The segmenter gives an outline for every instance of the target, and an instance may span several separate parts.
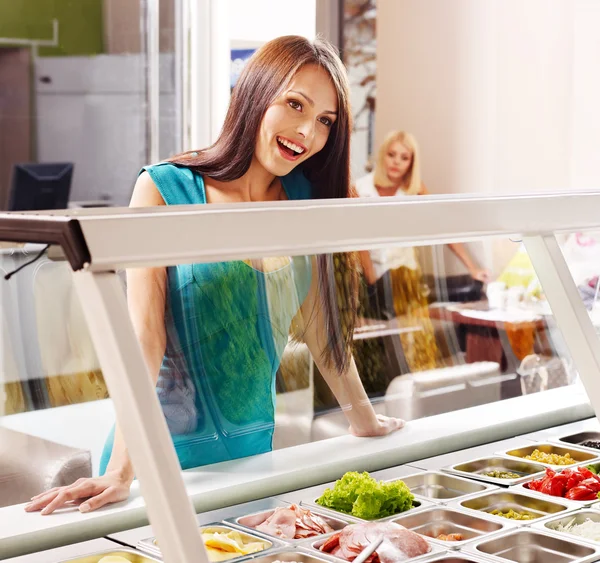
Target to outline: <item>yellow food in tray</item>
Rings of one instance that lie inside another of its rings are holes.
[[[101,558],[98,562],[99,563],[131,563],[131,560],[128,559],[122,556],[109,555]]]
[[[221,528],[209,527],[200,529],[201,535],[210,561],[215,562],[229,560],[265,550],[270,547],[269,543],[251,537],[234,530],[226,528]],[[154,540],[153,544],[158,545],[158,541]]]
[[[202,529],[202,537],[205,544],[210,561],[218,562],[243,556],[265,550],[268,546],[265,542],[259,540],[255,541],[252,539],[245,537],[239,532],[233,530],[224,532],[209,528]]]
[[[535,461],[552,465],[558,465],[562,466],[575,464],[576,460],[571,457],[569,453],[562,455],[551,453],[540,452],[537,448],[531,454],[524,457],[524,459]]]

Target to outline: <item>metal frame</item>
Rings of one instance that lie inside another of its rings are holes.
[[[506,197],[438,197],[422,196],[410,201],[395,198],[385,201],[359,199],[353,200],[314,200],[263,204],[211,205],[184,206],[91,214],[79,213],[77,217],[92,257],[90,268],[94,271],[144,265],[164,266],[182,262],[218,261],[281,255],[300,255],[383,247],[391,245],[436,244],[471,240],[488,237],[523,237],[558,232],[600,229],[600,192],[577,192],[570,194]]]
[[[114,270],[125,267],[173,265],[177,263],[225,260],[280,254],[293,255],[328,252],[397,244],[430,244],[483,237],[525,235],[525,243],[596,413],[600,413],[600,384],[597,377],[600,366],[600,346],[553,233],[595,229],[600,230],[600,191],[543,196],[452,198],[421,197],[414,201],[399,199],[384,202],[357,200],[311,201],[261,205],[197,206],[100,212],[75,211],[46,214],[0,214],[0,234],[13,241],[24,240],[29,226],[37,225],[36,241],[45,242],[44,234],[75,225],[62,239],[52,238],[68,248],[86,248],[90,257],[73,276],[114,405],[116,414],[143,490],[149,516],[167,561],[207,563],[194,514],[179,472],[179,463],[128,314],[124,291]]]
[[[79,271],[74,274],[74,282],[77,289],[117,415],[118,422],[124,437],[140,483],[151,522],[166,562],[209,563],[197,525],[193,508],[180,475],[180,467],[166,423],[129,316],[123,286],[116,273],[94,273]]]

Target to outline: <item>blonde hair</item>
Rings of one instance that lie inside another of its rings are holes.
[[[418,143],[413,135],[404,131],[391,131],[386,137],[380,147],[375,165],[374,176],[374,184],[383,187],[391,187],[393,184],[388,177],[385,168],[384,159],[391,145],[398,141],[411,151],[412,155],[412,160],[411,165],[405,176],[404,186],[406,186],[404,192],[408,195],[418,195],[421,191],[421,184],[420,161]]]

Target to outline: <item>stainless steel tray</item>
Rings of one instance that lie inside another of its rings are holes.
[[[522,459],[518,460],[505,457],[496,456],[479,458],[469,461],[459,463],[442,469],[442,471],[461,476],[503,486],[509,486],[519,484],[544,474],[545,467],[539,464]],[[501,479],[488,476],[483,474],[492,471],[509,471],[521,475],[518,479]]]
[[[570,499],[565,499],[562,497],[558,497],[546,494],[538,491],[530,490],[527,486],[528,482],[521,484],[510,488],[511,491],[538,496],[545,499],[552,500],[559,499],[565,500],[570,503],[574,506],[581,508],[589,507],[593,504],[598,502],[598,497],[593,500],[581,501]]]
[[[527,526],[538,520],[575,510],[575,506],[561,499],[547,500],[538,496],[502,491],[487,493],[452,503],[449,506],[467,510],[486,513],[488,517],[493,518],[497,521],[511,521],[517,526]],[[531,520],[514,520],[491,514],[493,510],[505,511],[510,509],[524,512],[536,517]]]
[[[490,563],[492,559],[482,557],[474,553],[450,552],[423,557],[420,561],[422,563]]]
[[[119,549],[112,549],[66,560],[61,561],[60,563],[98,563],[103,557],[112,556],[119,556],[124,558],[132,563],[155,563],[160,562],[160,560],[139,551],[127,548],[123,548]]]
[[[531,526],[532,529],[540,529],[560,536],[573,541],[587,543],[598,546],[600,546],[600,541],[589,539],[568,532],[558,531],[554,528],[559,525],[566,525],[574,520],[576,524],[582,524],[588,519],[594,522],[600,522],[600,512],[589,509],[584,509],[564,516],[549,519],[544,522]]]
[[[274,536],[263,531],[256,530],[255,526],[263,522],[272,515],[276,507],[256,512],[233,518],[226,519],[225,522],[253,534],[257,533],[267,537],[286,542],[291,545],[303,543],[310,538],[294,539],[282,538]],[[334,517],[325,510],[321,511],[311,507],[303,506],[304,510],[308,509],[316,515],[320,516],[335,531],[342,529],[350,522],[356,522],[357,520],[348,518],[344,519],[338,517]],[[292,507],[291,503],[280,501],[279,504],[282,507]],[[317,536],[313,536],[313,538],[319,537],[324,534]]]
[[[295,563],[330,563],[333,561],[338,561],[338,559],[322,553],[317,554],[307,550],[283,549],[270,552],[268,555],[260,555],[256,556],[251,559],[252,563],[272,563],[276,561]]]
[[[316,552],[323,555],[331,558],[337,561],[346,561],[345,559],[320,551],[320,547],[327,539],[334,534],[329,534],[328,536],[324,536],[316,540],[310,540],[303,544],[299,549],[306,550],[310,553]],[[425,563],[426,560],[431,557],[445,552],[445,550],[438,544],[429,541],[429,538],[426,538],[431,548],[429,552],[423,555],[410,559],[411,562],[416,561]]]
[[[588,450],[597,452],[597,455],[600,455],[600,451],[598,448],[594,448],[590,446],[582,446],[583,442],[590,440],[592,440],[600,442],[600,432],[596,431],[585,431],[587,432],[582,432],[559,437],[558,440],[560,443],[564,443],[588,449]]]
[[[472,541],[480,539],[486,535],[498,533],[511,527],[510,522],[498,522],[488,517],[481,516],[465,511],[461,511],[445,506],[441,506],[421,511],[413,515],[408,515],[397,518],[392,521],[425,537],[429,541],[448,549],[459,549]],[[448,541],[436,539],[441,534],[449,534],[451,533],[460,533],[464,537],[464,541]]]
[[[255,557],[272,549],[281,547],[287,544],[283,542],[275,540],[257,532],[249,533],[240,529],[239,527],[235,527],[219,522],[201,526],[198,527],[199,534],[208,529],[225,532],[235,531],[241,534],[247,541],[259,541],[263,542],[267,545],[264,550],[251,554],[247,554],[227,560],[228,561],[235,561],[252,556]],[[162,560],[162,554],[154,536],[142,540],[136,545],[137,549],[155,556]]]
[[[485,539],[465,548],[470,552],[474,552],[489,558],[494,561],[503,562],[510,561],[532,563],[585,563],[596,561],[600,554],[600,550],[592,546],[574,543],[543,531],[529,528],[519,528],[489,539]]]
[[[592,463],[600,461],[599,457],[600,451],[596,454],[585,449],[581,449],[571,446],[567,447],[547,442],[523,446],[517,449],[513,449],[499,453],[513,459],[518,459],[526,461],[532,460],[524,460],[525,456],[529,455],[536,449],[544,453],[552,453],[562,455],[569,453],[571,457],[575,460],[575,464],[565,465],[558,465],[548,464],[536,461],[534,462],[547,467],[558,468],[575,467],[578,465]]]
[[[305,507],[313,508],[322,514],[331,514],[338,518],[347,519],[352,522],[363,521],[368,521],[363,519],[326,507],[320,505],[316,502],[320,495],[312,500],[302,501],[301,505]],[[425,509],[436,505],[432,502],[422,498],[415,498],[413,502],[413,508],[401,513],[374,520],[374,522],[381,521],[385,521],[396,518],[401,515],[411,513]]]
[[[402,478],[402,480],[409,488],[416,498],[423,499],[436,503],[445,504],[451,500],[496,489],[495,486],[451,475],[436,471],[423,471],[425,472],[416,473]]]

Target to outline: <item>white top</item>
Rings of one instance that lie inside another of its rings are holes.
[[[390,248],[375,249],[370,251],[370,255],[377,279],[384,275],[387,271],[404,266],[412,270],[417,270],[418,268],[414,247],[388,247]],[[356,189],[359,197],[380,197],[374,183],[374,174],[371,173],[357,180],[356,185]],[[412,197],[406,195],[402,189],[398,189],[394,195],[399,196]]]

